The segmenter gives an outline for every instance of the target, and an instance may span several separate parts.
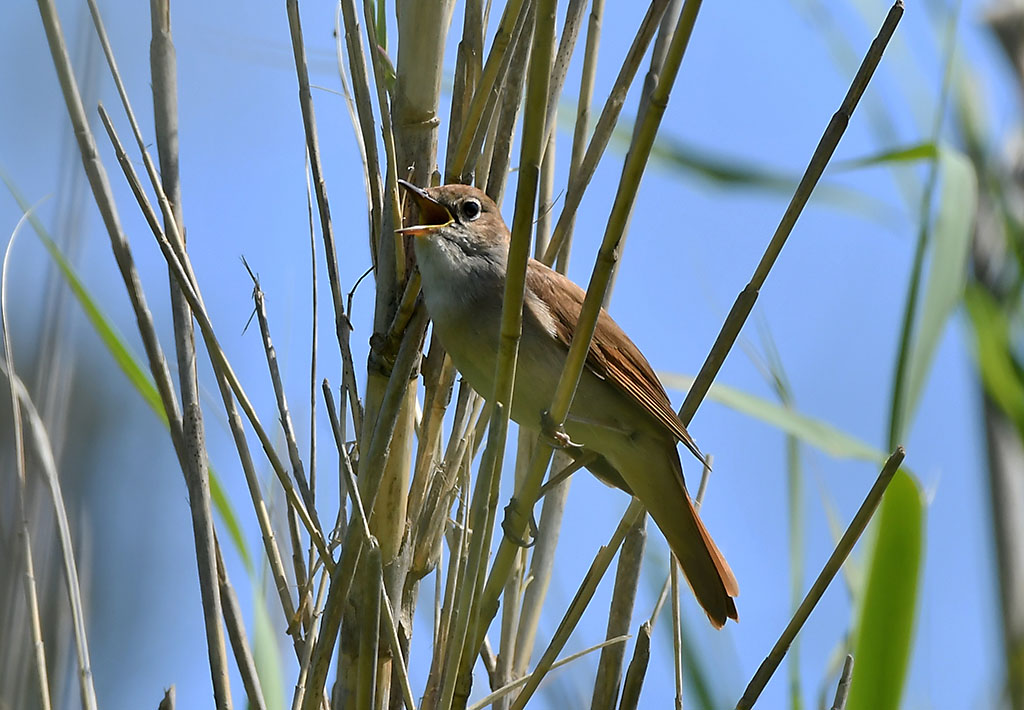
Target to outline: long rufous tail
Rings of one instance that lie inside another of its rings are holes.
[[[733,597],[739,594],[738,584],[728,564],[699,517],[688,494],[684,492],[685,505],[676,507],[672,519],[667,520],[665,515],[652,510],[652,516],[667,539],[670,547],[698,601],[716,628],[722,628],[728,619],[739,620]]]

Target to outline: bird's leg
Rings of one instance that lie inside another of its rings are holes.
[[[538,501],[556,486],[568,478],[576,472],[594,462],[597,458],[597,454],[590,451],[584,451],[582,455],[578,456],[568,465],[550,477],[548,480],[541,488],[538,495]]]
[[[532,505],[529,510],[528,525],[531,540],[527,541],[516,534],[517,526],[513,524],[514,517],[521,519],[524,513],[523,508],[518,499],[514,495],[505,509],[505,515],[502,522],[502,528],[507,539],[514,544],[522,548],[527,549],[535,545],[538,532],[538,526],[533,514]]]

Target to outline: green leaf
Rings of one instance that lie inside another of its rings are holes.
[[[848,458],[879,462],[886,460],[886,455],[873,447],[819,420],[800,414],[793,410],[725,385],[713,384],[707,394],[710,399],[741,413],[762,421],[786,433],[790,434],[836,458]],[[694,378],[690,376],[670,373],[658,373],[666,387],[683,391],[689,388]]]
[[[856,661],[847,710],[897,710],[905,682],[910,659],[921,567],[924,529],[924,501],[917,481],[901,468],[894,477],[883,499],[877,519],[877,534],[867,569],[867,575],[859,620],[853,634],[853,651]]]
[[[255,576],[253,576],[253,609],[254,613],[253,634],[253,658],[267,710],[283,710],[285,693],[280,650],[277,643],[278,635],[273,626],[266,603],[266,599]]]
[[[989,293],[979,286],[973,285],[965,292],[965,304],[975,332],[978,367],[986,392],[992,400],[1016,425],[1024,438],[1024,378],[1019,365],[1014,358],[1009,321],[1004,311]]]
[[[931,262],[911,349],[902,417],[903,423],[899,430],[905,432],[920,399],[937,345],[949,317],[961,298],[966,280],[968,259],[978,198],[977,180],[973,167],[965,155],[944,145],[939,152],[939,167],[942,185],[938,199],[939,210],[932,230],[930,250]]]
[[[6,172],[0,166],[0,177],[22,211],[26,213],[33,229],[59,270],[98,336],[130,383],[166,427],[168,422],[161,398],[151,377],[138,358],[100,308],[83,282],[35,214],[29,212],[30,206]],[[214,468],[211,464],[209,468],[212,497],[215,507],[228,529],[239,554],[248,569],[252,570],[252,562],[236,515],[224,492]]]
[[[933,142],[923,142],[913,145],[888,149],[875,154],[860,158],[837,162],[829,166],[829,171],[845,171],[885,164],[895,163],[910,162],[935,159],[939,153],[938,147]]]

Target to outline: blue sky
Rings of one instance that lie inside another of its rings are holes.
[[[305,431],[309,328],[309,247],[301,124],[284,4],[177,3],[172,12],[180,73],[181,166],[190,253],[220,339],[265,420],[273,420],[273,402],[256,330],[242,331],[251,311],[250,286],[240,255],[260,274],[296,420]],[[185,490],[165,434],[120,376],[76,310],[82,376],[105,384],[92,394],[119,412],[87,462],[91,486],[81,524],[91,554],[94,662],[100,702],[107,708],[154,706],[163,687],[176,683],[180,707],[206,707],[210,696]],[[899,324],[916,228],[916,197],[909,208],[888,171],[873,168],[828,178],[888,206],[872,215],[812,200],[771,274],[743,336],[759,347],[756,320],[769,326],[790,379],[798,408],[882,449]],[[963,319],[957,313],[944,336],[905,448],[928,496],[925,566],[913,661],[904,707],[989,708],[997,694],[1001,663],[978,396]],[[789,175],[799,175],[848,86],[852,70],[833,60],[833,48],[803,1],[704,5],[662,126],[663,135]],[[749,278],[789,196],[723,189],[655,164],[642,182],[611,310],[658,370],[693,374],[699,368],[733,299]],[[788,619],[789,599],[783,435],[709,401],[696,416],[690,431],[717,463],[703,515],[740,580],[740,623],[720,634],[706,630],[689,596],[683,602],[729,702],[734,702]],[[51,194],[39,213],[54,231],[68,125],[36,11],[28,3],[5,7],[0,25],[0,162],[32,203]],[[895,138],[878,141],[863,110],[856,113],[835,157],[852,158],[928,138],[941,78],[941,54],[930,9],[912,2],[866,98],[895,117]],[[340,97],[327,91],[313,92],[345,284],[351,285],[369,265],[362,179],[351,128]],[[560,614],[599,546],[607,540],[628,500],[586,476],[575,477],[550,607]],[[835,460],[805,447],[806,585],[833,548],[822,497],[848,522],[878,472],[869,464]],[[1009,74],[979,21],[981,6],[969,1],[961,13],[959,56],[976,69],[994,147],[1005,143],[1019,107],[1010,101]],[[149,19],[144,3],[102,2],[115,52],[148,140],[152,140],[148,61]],[[97,212],[88,206],[78,262],[81,275],[131,342],[137,345],[134,324]],[[171,343],[165,267],[102,138],[101,149],[165,345]],[[849,625],[850,605],[842,584],[831,587],[800,637],[805,700],[813,703],[829,657]],[[612,150],[602,162],[577,222],[571,278],[586,284],[623,158]],[[27,233],[13,253],[16,337],[30,343],[48,262]],[[337,90],[331,2],[308,2],[301,8],[313,83]],[[641,15],[631,3],[608,3],[596,96],[603,100]],[[209,435],[211,461],[222,472],[254,550],[259,537],[227,431],[214,413]],[[835,28],[861,57],[888,6],[864,0],[862,9],[835,7]],[[658,628],[643,702],[659,707],[672,697],[666,626]],[[771,399],[772,391],[742,349],[733,351],[719,381]],[[636,615],[647,616],[664,572],[664,542],[654,533]],[[583,649],[601,639],[610,584],[604,584],[567,650]],[[373,300],[368,281],[355,294],[353,345],[357,364],[365,361]],[[104,68],[97,64],[98,91],[125,138],[129,131]],[[572,700],[593,671],[596,657],[561,675],[560,688]],[[69,42],[80,47],[82,6],[60,2]],[[321,327],[321,373],[338,382],[330,327]],[[14,200],[0,194],[0,231],[10,232],[20,215]],[[781,672],[764,692],[763,707],[782,707],[787,693]],[[239,559],[231,552],[229,570],[248,609],[252,600]],[[571,135],[558,133],[559,189],[564,185]],[[212,376],[204,364],[200,375],[210,412],[220,410]],[[579,67],[572,68],[565,96],[575,95]],[[423,687],[423,664],[413,669],[413,687]],[[430,634],[425,624],[417,627],[416,644]]]

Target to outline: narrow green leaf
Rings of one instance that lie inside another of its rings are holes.
[[[988,292],[979,286],[971,285],[965,293],[965,303],[975,333],[978,367],[986,392],[992,400],[1016,425],[1024,438],[1024,378],[1019,365],[1014,358],[1009,322],[1004,311]]]
[[[725,385],[713,384],[707,395],[710,399],[741,413],[762,421],[788,434],[795,436],[806,443],[836,458],[848,458],[878,462],[885,461],[886,455],[873,447],[819,420],[800,414],[793,410]],[[685,392],[693,382],[693,376],[670,373],[658,373],[667,387]]]
[[[939,149],[933,142],[923,142],[917,144],[889,149],[865,157],[837,162],[829,166],[829,171],[834,172],[853,170],[872,166],[895,163],[913,162],[923,160],[930,160],[938,157]]]
[[[939,153],[939,167],[942,185],[938,200],[938,212],[931,235],[929,271],[911,348],[901,431],[906,432],[922,393],[936,348],[947,321],[963,294],[978,196],[977,179],[971,162],[958,151],[943,145]]]
[[[857,662],[848,703],[848,710],[896,710],[899,706],[910,660],[921,568],[924,530],[924,501],[917,480],[901,469],[892,480],[881,504],[877,521],[877,534],[869,564],[859,619],[853,635],[853,652]]]
[[[283,710],[285,694],[281,654],[278,645],[278,633],[274,628],[266,603],[266,599],[255,576],[251,576],[253,583],[253,605],[254,617],[252,639],[253,637],[253,658],[267,710]]]
[[[46,250],[53,260],[101,341],[135,390],[151,408],[164,425],[168,426],[167,416],[155,384],[137,356],[128,346],[121,335],[102,311],[83,282],[35,214],[28,213],[30,206],[6,172],[0,166],[0,177],[22,211],[28,214],[29,222]],[[216,509],[227,527],[239,554],[248,569],[252,569],[251,557],[246,546],[236,514],[225,494],[212,464],[209,468],[212,498]]]

